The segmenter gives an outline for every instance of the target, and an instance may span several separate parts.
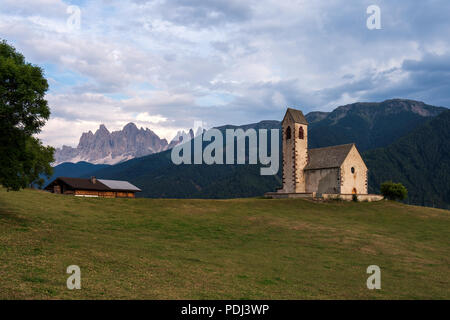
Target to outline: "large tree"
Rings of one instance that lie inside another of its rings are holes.
[[[18,190],[34,184],[42,184],[41,175],[51,176],[52,170],[50,164],[53,160],[54,148],[43,146],[41,142],[32,135],[39,133],[51,113],[44,95],[48,89],[48,84],[43,74],[43,70],[39,67],[26,62],[24,56],[4,41],[0,41],[0,184],[10,190]]]

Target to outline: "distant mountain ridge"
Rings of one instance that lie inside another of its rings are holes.
[[[124,126],[122,130],[110,132],[104,124],[100,125],[98,130],[94,133],[91,131],[83,133],[76,148],[65,146],[56,149],[54,166],[68,162],[72,163],[83,162],[88,162],[94,164],[115,164],[132,159],[156,153],[170,149],[182,141],[187,141],[191,139],[195,136],[202,133],[203,128],[198,128],[196,135],[192,129],[187,132],[180,130],[169,144],[166,139],[162,139],[150,129],[139,128],[132,122]]]
[[[393,99],[378,103],[355,103],[339,107],[331,112],[314,111],[307,114],[306,118],[309,123],[309,147],[312,148],[340,144],[344,141],[355,142],[360,150],[364,151],[383,146],[397,139],[414,128],[426,118],[434,117],[447,108],[431,106],[418,101],[399,99]],[[55,165],[67,162],[75,163],[80,161],[84,161],[95,164],[115,164],[136,158],[164,151],[172,148],[180,142],[185,142],[203,133],[204,128],[191,129],[187,132],[180,130],[169,144],[166,139],[160,139],[156,133],[149,129],[138,129],[134,123],[128,123],[122,130],[111,132],[102,124],[95,133],[91,131],[83,133],[76,148],[65,146],[55,152]],[[274,127],[280,127],[280,121],[266,120]],[[237,126],[228,125],[217,128],[232,128]],[[239,126],[245,130],[252,125]]]
[[[160,139],[154,132],[149,129],[138,129],[134,123],[127,123],[122,130],[110,132],[104,124],[100,125],[99,129],[94,133],[91,131],[83,133],[76,148],[64,146],[60,149],[56,149],[55,156],[55,165],[66,162],[77,163],[75,162],[83,161],[95,164],[113,164],[128,160],[133,158],[163,151],[167,149],[169,144],[166,139]]]
[[[53,168],[53,175],[48,179],[44,176],[41,177],[44,179],[44,186],[58,177],[69,177],[76,178],[82,176],[89,175],[93,172],[110,166],[106,164],[93,164],[82,161],[76,163],[72,163],[68,162],[60,164]]]
[[[330,113],[318,112],[307,113],[306,118],[309,123],[309,136],[313,138],[309,141],[309,148],[322,147],[351,142],[355,142],[360,151],[364,151],[385,146],[391,143],[411,131],[426,120],[435,117],[448,108],[432,106],[419,101],[403,99],[392,99],[377,103],[373,102],[363,103],[360,102],[338,107]]]

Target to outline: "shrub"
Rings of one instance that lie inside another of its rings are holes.
[[[353,194],[352,197],[352,201],[357,202],[358,202],[358,198],[356,194]]]
[[[391,181],[386,181],[381,184],[380,191],[381,189],[381,193],[386,199],[393,200],[402,200],[406,198],[407,196],[407,189],[400,183],[395,183]]]

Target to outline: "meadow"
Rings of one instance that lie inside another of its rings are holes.
[[[165,199],[117,199],[83,198],[51,194],[31,189],[13,193],[0,188],[0,299],[450,299],[450,211],[402,204],[389,201],[371,203],[359,202],[316,202],[300,199],[279,200],[256,198],[225,200]],[[366,270],[369,265],[378,265],[381,269],[381,290],[368,290],[366,286],[367,275]],[[81,269],[81,290],[68,290],[66,267],[77,264]]]

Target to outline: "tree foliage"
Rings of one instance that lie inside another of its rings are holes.
[[[0,165],[0,184],[10,190],[18,190],[26,187],[33,183],[41,184],[40,174],[51,175],[52,169],[50,164],[53,160],[54,148],[43,146],[41,142],[32,135],[39,133],[42,127],[51,114],[47,102],[44,97],[49,85],[43,75],[43,70],[39,67],[26,62],[24,56],[3,40],[0,44]]]
[[[391,181],[387,181],[387,182],[382,183],[380,187],[381,193],[384,197],[390,200],[402,200],[406,198],[407,196],[407,189],[400,183],[395,183]]]

